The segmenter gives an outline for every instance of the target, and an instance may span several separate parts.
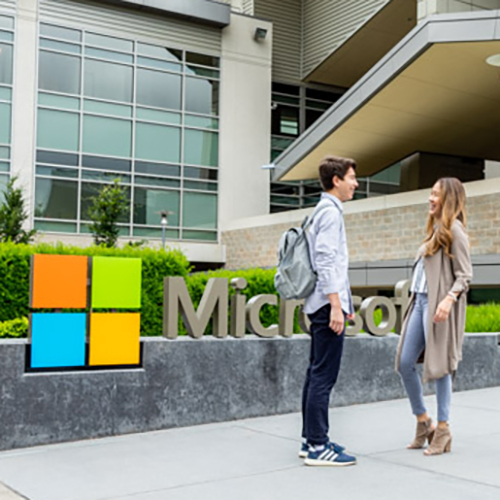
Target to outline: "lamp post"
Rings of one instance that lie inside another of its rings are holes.
[[[169,211],[161,211],[160,213],[161,217],[161,221],[160,221],[162,229],[162,248],[165,249],[166,235],[166,230],[168,223],[168,215],[171,215],[175,212]]]

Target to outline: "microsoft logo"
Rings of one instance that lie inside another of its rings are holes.
[[[30,294],[30,306],[32,310],[44,310],[30,314],[30,355],[28,366],[34,369],[66,367],[93,367],[119,365],[138,365],[140,361],[140,319],[141,291],[141,258],[94,257],[66,255],[36,255],[32,256]]]

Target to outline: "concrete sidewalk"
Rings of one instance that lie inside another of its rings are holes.
[[[332,436],[358,457],[358,466],[343,468],[307,468],[297,456],[300,440],[300,414],[292,414],[200,426],[17,450],[0,453],[0,481],[19,494],[0,489],[0,500],[28,499],[34,500],[290,500],[319,497],[324,498],[420,500],[424,498],[497,500],[500,496],[500,387],[453,394],[452,427],[454,438],[451,454],[425,458],[421,451],[406,450],[404,445],[412,439],[414,424],[407,400],[401,400],[339,408],[331,411]],[[435,397],[429,397],[429,409],[435,415]]]

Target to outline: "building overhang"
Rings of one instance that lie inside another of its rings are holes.
[[[100,0],[101,2],[149,12],[190,21],[222,28],[230,24],[230,14],[231,8],[229,4],[221,3],[209,0],[108,0]]]
[[[500,69],[487,64],[485,59],[494,54],[500,54],[500,11],[486,11],[472,13],[434,16],[421,23],[413,30],[332,106],[315,124],[276,159],[273,180],[291,180],[316,178],[318,163],[328,154],[354,158],[358,164],[358,175],[371,175],[416,152],[446,154],[500,161]]]
[[[304,78],[304,81],[349,88],[361,77],[394,46],[415,27],[417,15],[417,0],[390,0],[355,31],[352,35],[333,51],[315,68]]]

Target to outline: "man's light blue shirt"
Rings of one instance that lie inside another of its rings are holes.
[[[354,313],[348,273],[348,250],[343,215],[343,206],[341,201],[336,197],[328,193],[323,192],[319,204],[328,206],[318,213],[309,227],[307,233],[311,263],[317,274],[318,278],[314,292],[305,300],[304,312],[311,315],[325,305],[329,303],[328,294],[338,293],[342,310],[347,314]]]

